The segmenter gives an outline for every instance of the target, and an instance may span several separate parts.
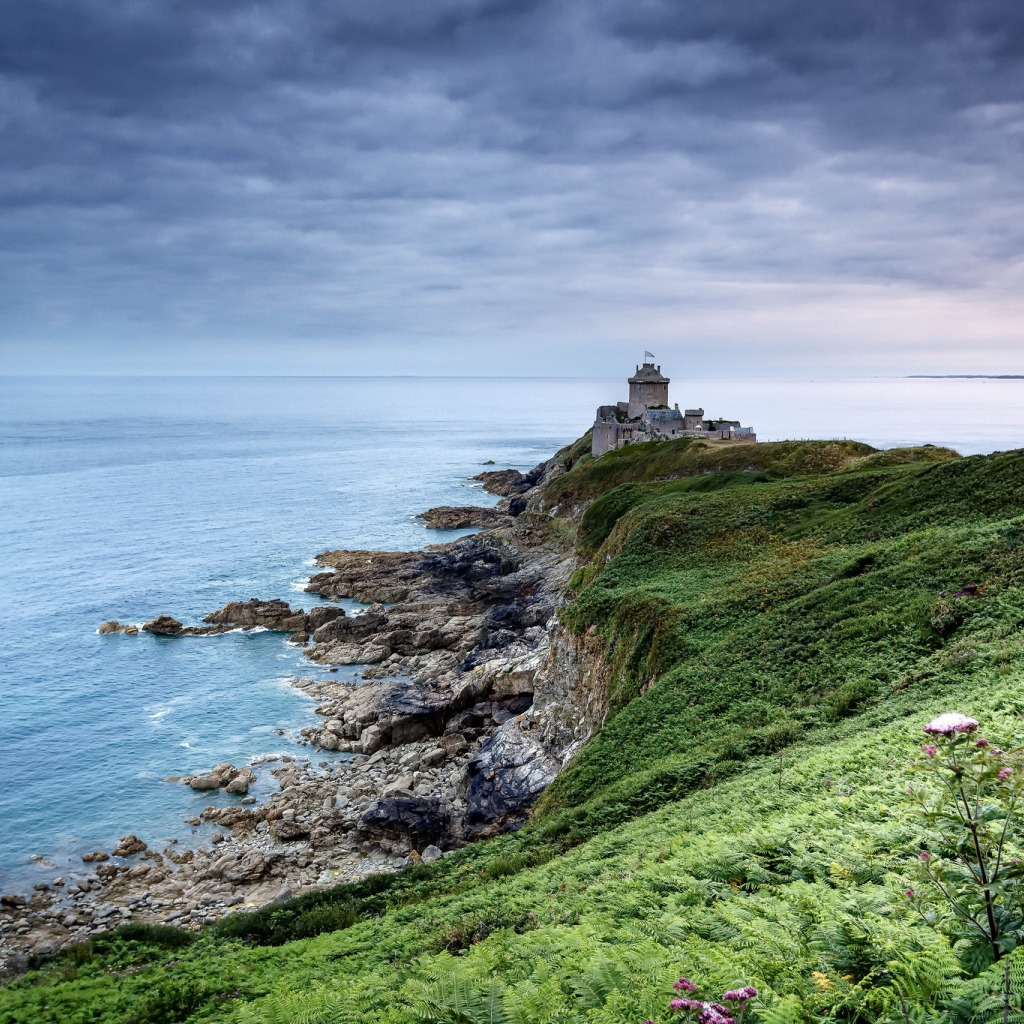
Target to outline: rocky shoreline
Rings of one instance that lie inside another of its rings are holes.
[[[540,511],[540,486],[565,470],[563,452],[525,475],[513,469],[481,473],[476,479],[501,498],[496,509],[435,509],[423,514],[426,526],[489,525],[484,532],[414,552],[324,551],[306,590],[328,600],[350,598],[370,606],[357,615],[334,604],[319,604],[306,612],[278,599],[230,603],[193,627],[163,614],[140,626],[104,622],[99,631],[184,637],[256,628],[284,631],[317,665],[361,667],[362,682],[295,680],[296,685],[316,699],[320,724],[303,729],[302,743],[316,750],[346,753],[346,761],[285,756],[271,772],[280,789],[259,805],[248,790],[257,777],[251,768],[224,764],[176,781],[199,791],[221,791],[233,797],[227,806],[209,806],[188,823],[216,827],[207,847],[149,849],[143,839],[129,833],[113,851],[86,854],[81,872],[38,884],[30,897],[9,893],[0,898],[0,969],[20,970],[32,955],[47,955],[130,920],[198,927],[228,913],[281,900],[307,890],[438,858],[468,842],[519,827],[534,800],[605,717],[603,663],[592,639],[571,637],[559,627],[556,614],[573,568],[573,524]]]

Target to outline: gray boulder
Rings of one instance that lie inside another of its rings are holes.
[[[389,837],[408,838],[417,846],[439,845],[450,836],[451,824],[451,812],[447,805],[438,797],[394,797],[379,800],[364,812],[360,820],[361,831],[382,834]]]
[[[208,873],[210,877],[221,878],[232,884],[240,884],[257,880],[269,869],[270,865],[268,861],[257,849],[248,849],[240,851],[232,851],[217,859],[210,867]]]

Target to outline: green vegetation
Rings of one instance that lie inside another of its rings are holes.
[[[993,966],[923,923],[903,892],[918,883],[918,854],[930,844],[929,824],[907,790],[928,718],[951,709],[970,715],[1004,744],[1024,738],[1024,452],[962,459],[934,447],[881,453],[851,442],[716,446],[684,441],[623,449],[594,462],[581,449],[549,488],[549,506],[589,506],[578,531],[582,564],[562,620],[570,630],[602,639],[611,673],[609,720],[547,792],[525,829],[392,876],[379,876],[222,922],[174,950],[163,933],[121,932],[82,948],[0,990],[0,1022],[238,1021],[245,1022],[614,1022],[668,1021],[673,982],[683,973],[707,992],[756,985],[748,1021],[983,1022],[1004,1020],[1003,985],[1010,979],[1014,1021],[1023,1021],[1024,955],[1017,948]]]
[[[791,476],[832,473],[853,468],[949,460],[957,457],[950,449],[929,446],[880,452],[867,445],[852,441],[748,443],[714,442],[693,438],[633,445],[609,452],[599,459],[581,458],[577,452],[580,442],[567,451],[576,452],[574,471],[555,480],[547,488],[548,505],[571,506],[593,499],[624,483],[645,483],[715,474],[751,473],[765,472],[774,480]]]

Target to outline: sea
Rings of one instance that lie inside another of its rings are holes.
[[[460,535],[425,529],[415,514],[435,505],[494,503],[470,478],[487,465],[528,469],[584,433],[597,406],[626,398],[623,379],[226,377],[0,377],[0,892],[24,892],[35,882],[82,871],[81,853],[111,846],[130,831],[156,847],[167,841],[202,842],[207,833],[184,822],[209,803],[233,798],[193,792],[170,776],[201,772],[223,761],[257,765],[257,795],[276,786],[268,771],[281,757],[332,758],[299,743],[301,728],[315,724],[314,702],[290,682],[325,675],[279,634],[257,630],[200,639],[97,634],[106,619],[138,624],[164,612],[190,624],[229,601],[278,596],[307,609],[312,601],[303,591],[317,553],[329,548],[414,549]],[[951,446],[966,455],[1024,446],[1024,380],[866,379],[676,380],[672,399],[754,426],[761,440],[849,437],[883,447],[928,443]]]

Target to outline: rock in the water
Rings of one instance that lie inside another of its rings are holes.
[[[205,623],[230,625],[235,628],[248,629],[260,627],[275,631],[290,632],[305,630],[307,623],[306,615],[302,609],[293,610],[287,602],[279,599],[262,600],[252,599],[245,602],[231,602],[220,609],[207,615],[204,619]]]
[[[220,776],[211,774],[206,776],[194,777],[189,782],[190,788],[199,791],[213,790],[221,788],[223,781]]]
[[[97,631],[100,634],[108,634],[122,632],[129,628],[116,620],[111,620],[101,624]]]
[[[235,795],[246,795],[250,786],[256,781],[255,773],[249,768],[243,769],[228,782],[224,788],[226,792]]]
[[[328,605],[322,605],[311,608],[308,614],[308,630],[312,632],[324,625],[337,619],[346,617],[345,609],[338,606]]]
[[[240,827],[244,829],[251,829],[258,819],[256,813],[245,807],[236,806],[216,807],[211,806],[204,809],[201,815],[202,820],[222,825],[232,829]],[[242,804],[251,798],[243,798]]]
[[[181,633],[183,626],[181,622],[166,614],[162,614],[156,618],[144,624],[141,630],[157,635],[175,636]]]
[[[495,508],[475,506],[439,506],[419,514],[417,518],[422,519],[428,529],[460,529],[477,527],[492,528],[511,525],[512,517],[505,512]]]
[[[133,834],[128,834],[122,838],[113,851],[114,856],[124,857],[145,851],[147,848],[147,844]]]
[[[517,494],[528,489],[532,484],[529,477],[514,469],[484,471],[472,477],[473,480],[481,482],[487,492],[505,496]]]
[[[88,863],[103,862],[109,860],[109,854],[102,850],[96,850],[81,856],[83,862]]]
[[[248,788],[256,779],[255,773],[249,768],[239,770],[232,764],[226,762],[218,765],[205,775],[197,776],[186,776],[181,779],[194,790],[205,791],[226,788],[228,792],[239,795],[247,794]]]

